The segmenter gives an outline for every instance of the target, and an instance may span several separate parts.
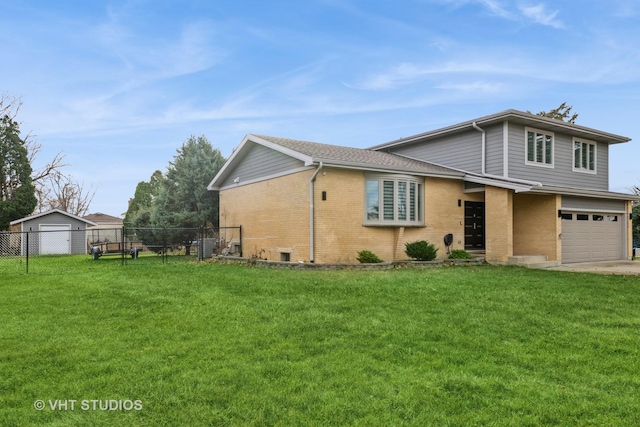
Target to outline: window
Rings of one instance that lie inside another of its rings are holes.
[[[580,221],[588,221],[589,217],[589,215],[587,214],[577,214],[577,220]]]
[[[596,144],[593,142],[574,139],[574,161],[573,170],[581,172],[596,173]]]
[[[366,178],[365,224],[370,225],[423,225],[423,179],[398,175],[373,175]]]
[[[561,215],[560,215],[562,220],[573,220],[573,214],[569,213],[561,213]]]
[[[593,221],[599,222],[604,221],[604,216],[602,215],[593,215],[592,218]]]
[[[553,167],[554,135],[553,133],[529,128],[526,128],[526,144],[527,150],[525,163],[535,165],[549,167]]]

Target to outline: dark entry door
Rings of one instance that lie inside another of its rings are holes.
[[[484,235],[485,223],[484,217],[485,215],[485,206],[484,202],[475,202],[465,201],[465,250],[485,250],[485,233]]]

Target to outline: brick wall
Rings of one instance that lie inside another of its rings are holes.
[[[500,263],[507,262],[509,257],[513,255],[513,191],[489,186],[485,187],[485,229],[486,251],[486,258],[488,262],[496,262]]]
[[[280,261],[282,252],[290,253],[290,261],[309,261],[309,180],[313,173],[313,169],[269,180],[220,191],[220,226],[243,226],[243,256],[248,257],[255,255],[259,258]]]
[[[427,240],[439,246],[438,258],[447,258],[446,249],[443,243],[444,234],[454,234],[452,249],[464,249],[464,201],[471,195],[464,195],[462,181],[431,178],[425,179],[425,227],[380,227],[364,226],[365,176],[363,171],[323,168],[316,177],[314,203],[315,214],[314,259],[316,263],[356,263],[357,251],[370,250],[386,261],[406,259],[404,243],[417,240]],[[281,251],[291,252],[291,261],[309,261],[309,180],[314,171],[310,170],[257,183],[220,191],[220,216],[221,226],[243,226],[243,242],[244,256],[256,255],[260,258],[279,261]],[[482,197],[475,194],[471,198]]]
[[[561,206],[561,195],[541,195],[515,194],[513,198],[514,212],[513,222],[514,236],[514,255],[546,255],[550,261],[561,261],[561,242],[559,238],[561,223],[557,213]]]

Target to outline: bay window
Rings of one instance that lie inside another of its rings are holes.
[[[424,224],[423,213],[423,179],[419,178],[401,175],[370,175],[366,177],[365,225],[378,225],[419,226]]]

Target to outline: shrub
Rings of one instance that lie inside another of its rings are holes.
[[[435,259],[437,255],[438,248],[433,244],[423,240],[407,243],[405,243],[405,253],[411,258],[420,261],[431,261]]]
[[[368,250],[363,250],[358,252],[358,255],[356,259],[361,263],[380,263],[384,261],[381,259],[376,255],[372,252]]]
[[[455,249],[454,251],[453,249],[449,255],[450,260],[451,259],[472,259],[473,257],[470,253],[464,250],[460,249]]]

